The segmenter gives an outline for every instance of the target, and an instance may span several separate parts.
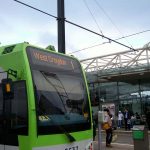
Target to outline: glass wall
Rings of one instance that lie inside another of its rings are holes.
[[[139,107],[140,109],[140,100],[139,87],[138,80],[136,83],[132,82],[118,82],[118,89],[119,103],[120,101],[119,107],[118,109],[122,111],[124,111],[124,108],[126,108],[132,112],[133,113],[137,112],[141,113]]]
[[[104,83],[94,84],[91,86],[90,87],[90,91],[91,91],[97,95],[98,95],[98,99],[95,99],[100,102],[99,105],[113,103],[115,104],[115,114],[117,115],[119,110],[121,110],[123,112],[125,108],[129,110],[130,111],[132,115],[138,113],[144,121],[150,122],[147,120],[146,119],[146,115],[147,117],[148,120],[150,117],[148,117],[150,114],[150,79],[143,79],[137,80],[131,79],[133,80],[124,81],[110,82]]]

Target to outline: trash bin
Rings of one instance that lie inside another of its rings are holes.
[[[149,145],[148,132],[147,127],[146,129],[145,125],[134,125],[132,131],[132,135],[134,143],[134,150],[149,150]]]

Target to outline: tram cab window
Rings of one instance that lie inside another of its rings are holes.
[[[14,130],[16,133],[24,135],[27,135],[27,130],[28,132],[27,125],[28,127],[27,108],[27,99],[26,88],[25,81],[23,80],[21,81],[19,81],[13,82],[14,93],[14,97],[11,99],[5,99],[3,98],[2,83],[0,83],[0,122],[1,122],[0,124],[3,124],[4,122],[4,120],[6,120],[7,126],[9,129],[10,130]],[[2,127],[1,125],[0,128]]]

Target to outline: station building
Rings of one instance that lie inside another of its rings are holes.
[[[150,48],[148,44],[147,46],[141,49],[133,50],[103,56],[82,60],[81,62],[86,72],[87,77],[88,81],[91,99],[92,106],[98,109],[102,109],[104,107],[110,107],[116,116],[119,110],[123,112],[125,108],[129,110],[133,114],[138,113],[145,120],[147,115],[150,115]]]

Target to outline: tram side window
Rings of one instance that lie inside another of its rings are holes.
[[[7,116],[7,120],[10,130],[16,130],[19,134],[26,135],[28,134],[28,122],[27,105],[27,99],[26,88],[25,81],[16,81],[18,82],[14,82],[14,97],[13,99],[5,100],[3,98],[2,92],[0,92],[0,113],[1,111],[0,115],[4,115],[3,116],[2,118],[6,119],[5,116]],[[0,91],[2,90],[1,85],[0,86]]]
[[[3,116],[2,118],[3,110],[3,101],[2,88],[0,83],[0,126],[3,124],[1,123]]]
[[[27,135],[28,118],[27,109],[27,95],[26,90],[25,81],[20,81],[15,83],[14,84],[14,99],[12,100],[12,104],[11,113],[14,114],[15,114],[15,119],[16,119],[14,123],[16,127],[17,128],[22,132],[20,133],[25,133],[25,131]]]

